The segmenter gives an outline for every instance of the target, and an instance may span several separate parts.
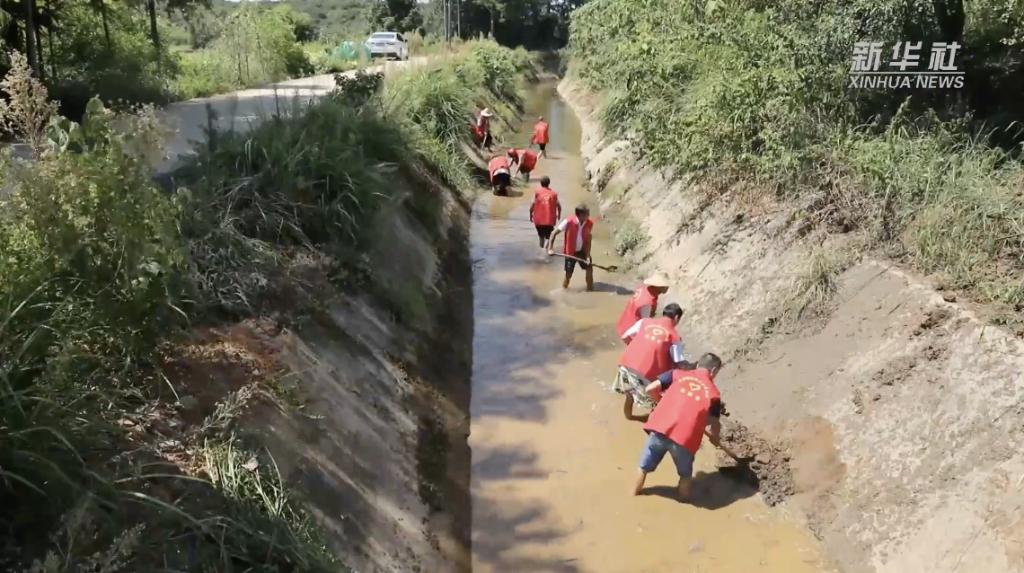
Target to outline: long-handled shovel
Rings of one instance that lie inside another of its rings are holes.
[[[577,261],[577,262],[595,267],[604,270],[608,272],[617,272],[619,266],[613,265],[601,265],[594,263],[590,263],[587,261],[574,256],[560,253],[547,253],[551,256],[557,256]]]

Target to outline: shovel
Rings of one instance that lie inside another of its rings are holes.
[[[735,461],[736,465],[732,467],[721,467],[717,470],[722,474],[736,480],[750,484],[751,486],[758,487],[760,479],[750,466],[754,458],[753,456],[740,457],[734,452],[726,446],[720,444],[715,446]],[[704,434],[710,438],[710,435],[706,430]]]
[[[594,263],[590,263],[587,261],[574,256],[560,253],[548,253],[549,256],[557,256],[577,261],[577,262],[588,265],[610,272],[617,272],[618,266],[614,265],[610,265],[606,266]]]

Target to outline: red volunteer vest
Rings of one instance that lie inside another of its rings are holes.
[[[513,163],[518,163],[520,172],[530,172],[536,165],[538,157],[536,153],[526,149],[516,150],[518,149],[509,149],[507,154]]]
[[[544,187],[540,187],[536,192],[534,197],[533,222],[536,226],[553,226],[557,223],[556,216],[558,201],[558,194],[549,188]]]
[[[619,318],[616,327],[617,332],[620,337],[634,324],[639,320],[649,316],[639,316],[640,309],[646,306],[656,307],[657,303],[658,297],[650,292],[649,287],[645,285],[641,285],[633,294]]]
[[[563,253],[570,255],[575,255],[576,251],[575,249],[577,234],[579,231],[579,222],[577,217],[574,215],[567,218],[567,224],[565,234],[564,248]],[[592,229],[593,227],[593,220],[589,218],[583,225],[583,244],[585,248],[590,242]]]
[[[507,158],[499,156],[489,160],[488,169],[491,181],[493,184],[495,176],[499,171],[504,170],[505,173],[509,173],[509,164]]]
[[[672,369],[674,365],[671,360],[669,348],[680,340],[671,318],[662,316],[642,319],[638,334],[633,338],[620,358],[619,365],[633,370],[649,381],[653,381],[659,375]]]
[[[534,125],[533,135],[531,139],[531,143],[540,144],[547,144],[549,140],[549,127],[547,122],[541,121]]]
[[[536,165],[538,157],[536,153],[532,151],[524,149],[525,150],[519,150],[519,170],[522,172],[529,172],[533,170]]]
[[[675,369],[673,373],[673,383],[663,394],[644,427],[645,430],[657,432],[663,435],[673,442],[684,447],[695,456],[701,444],[712,403],[720,400],[720,393],[706,369],[686,370]]]

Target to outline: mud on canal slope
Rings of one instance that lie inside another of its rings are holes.
[[[594,199],[631,222],[637,245],[630,257],[642,273],[657,268],[668,272],[674,284],[669,294],[687,309],[680,330],[693,351],[722,350],[727,361],[722,387],[733,419],[749,427],[758,440],[768,439],[776,450],[763,461],[774,465],[776,456],[789,465],[791,480],[770,493],[775,496],[793,495],[783,504],[798,511],[844,571],[911,572],[1024,571],[1024,524],[1022,520],[1024,452],[1024,348],[1018,338],[979,319],[967,305],[885,260],[847,256],[857,237],[801,223],[799,205],[772,204],[740,193],[721,198],[646,167],[628,143],[601,131],[596,122],[597,100],[569,80],[560,85],[563,94],[585,118],[583,152]]]

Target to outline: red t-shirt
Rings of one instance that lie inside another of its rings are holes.
[[[547,144],[549,140],[549,127],[547,122],[539,121],[534,125],[533,135],[531,139],[531,143],[540,144]]]
[[[701,443],[710,413],[716,404],[720,404],[721,395],[707,369],[684,370],[675,369],[672,375],[672,384],[662,392],[662,396],[644,426],[644,430],[657,432],[696,455]]]
[[[618,365],[631,369],[650,381],[662,373],[670,370],[674,366],[671,357],[671,346],[681,340],[670,317],[642,318],[639,332],[630,342],[621,356]]]
[[[617,332],[620,337],[634,324],[639,320],[643,318],[649,318],[649,316],[639,316],[640,309],[646,306],[656,307],[658,298],[657,296],[650,292],[649,287],[645,285],[641,285],[632,296],[620,316],[616,325]]]
[[[535,226],[554,226],[557,221],[558,194],[549,188],[541,187],[537,189],[534,197],[533,206],[532,219]]]

